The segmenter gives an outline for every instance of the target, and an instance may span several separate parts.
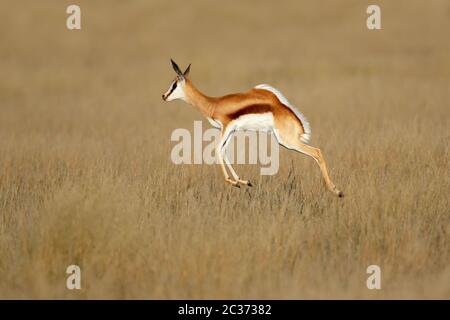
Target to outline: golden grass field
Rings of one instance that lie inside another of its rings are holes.
[[[0,2],[0,298],[121,299],[176,299],[207,298],[266,299],[355,298],[359,299],[450,298],[450,41],[450,5],[448,1],[375,1],[382,9],[382,30],[370,31],[366,28],[366,1],[219,1],[76,1],[82,12],[82,30],[66,30],[66,7],[73,1],[7,1]],[[244,91],[260,83],[269,83],[281,90],[306,116],[312,125],[312,146],[321,147],[335,184],[346,193],[342,200],[327,191],[314,160],[282,148],[280,170],[276,176],[259,176],[259,166],[236,165],[237,172],[251,180],[255,187],[237,189],[225,184],[218,165],[174,165],[170,159],[172,131],[177,128],[193,129],[193,121],[203,117],[184,102],[163,103],[161,96],[175,75],[168,60],[172,57],[184,68],[191,62],[191,80],[209,96]],[[66,290],[66,268],[73,263],[82,267],[82,290]],[[382,290],[368,290],[366,268],[373,263],[382,267]]]

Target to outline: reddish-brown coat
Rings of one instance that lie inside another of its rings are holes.
[[[189,102],[205,116],[214,120],[220,121],[224,128],[232,121],[243,115],[252,114],[258,114],[270,112],[273,114],[276,128],[280,128],[294,124],[298,126],[297,134],[303,134],[305,131],[301,121],[290,108],[281,103],[275,95],[271,92],[266,90],[253,88],[247,92],[231,94],[220,97],[207,97],[197,90],[190,80],[186,78],[185,93]]]

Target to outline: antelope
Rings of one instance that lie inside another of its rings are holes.
[[[310,125],[302,113],[291,104],[280,91],[266,84],[258,85],[244,93],[236,93],[218,97],[208,97],[196,88],[188,77],[190,70],[190,63],[183,73],[178,65],[171,59],[171,64],[177,75],[161,98],[165,101],[182,100],[191,105],[203,115],[209,121],[211,125],[221,130],[221,137],[216,148],[216,154],[226,182],[237,187],[241,185],[253,186],[248,180],[241,179],[231,165],[225,153],[227,144],[235,131],[240,130],[262,130],[268,132],[273,132],[279,144],[288,149],[293,150],[311,157],[315,160],[320,169],[327,187],[332,192],[339,197],[343,197],[343,193],[337,189],[329,176],[326,164],[320,149],[308,145],[311,135]],[[228,174],[225,165],[228,167],[233,179]]]

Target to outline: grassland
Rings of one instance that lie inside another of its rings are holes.
[[[346,0],[337,2],[296,1],[220,2],[200,1],[77,1],[82,11],[82,30],[69,32],[65,26],[67,1],[1,1],[0,11],[0,298],[53,298],[72,299],[95,298],[265,298],[286,299],[317,298],[450,298],[450,104],[450,6],[447,1],[376,1],[382,8],[382,30],[369,32],[365,26],[367,2]],[[276,176],[259,176],[258,166],[240,165],[235,168],[256,186],[239,190],[224,184],[219,166],[172,164],[170,133],[177,128],[190,128],[201,116],[182,102],[164,103],[160,99],[174,75],[168,62],[171,56],[183,66],[192,62],[191,78],[200,89],[213,96],[245,90],[259,83],[269,83],[281,90],[309,119],[313,132],[312,145],[322,148],[335,183],[347,196],[341,200],[326,191],[315,163],[301,155],[281,149],[281,168]],[[82,271],[82,290],[67,291],[65,270],[69,264],[78,264]],[[382,269],[382,290],[366,289],[366,268],[375,263]]]

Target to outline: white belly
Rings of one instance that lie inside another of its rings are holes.
[[[270,111],[266,113],[256,114],[250,114],[244,115],[235,120],[231,121],[230,124],[237,130],[245,130],[264,131],[269,132],[273,130],[274,126],[274,120],[273,115]]]

